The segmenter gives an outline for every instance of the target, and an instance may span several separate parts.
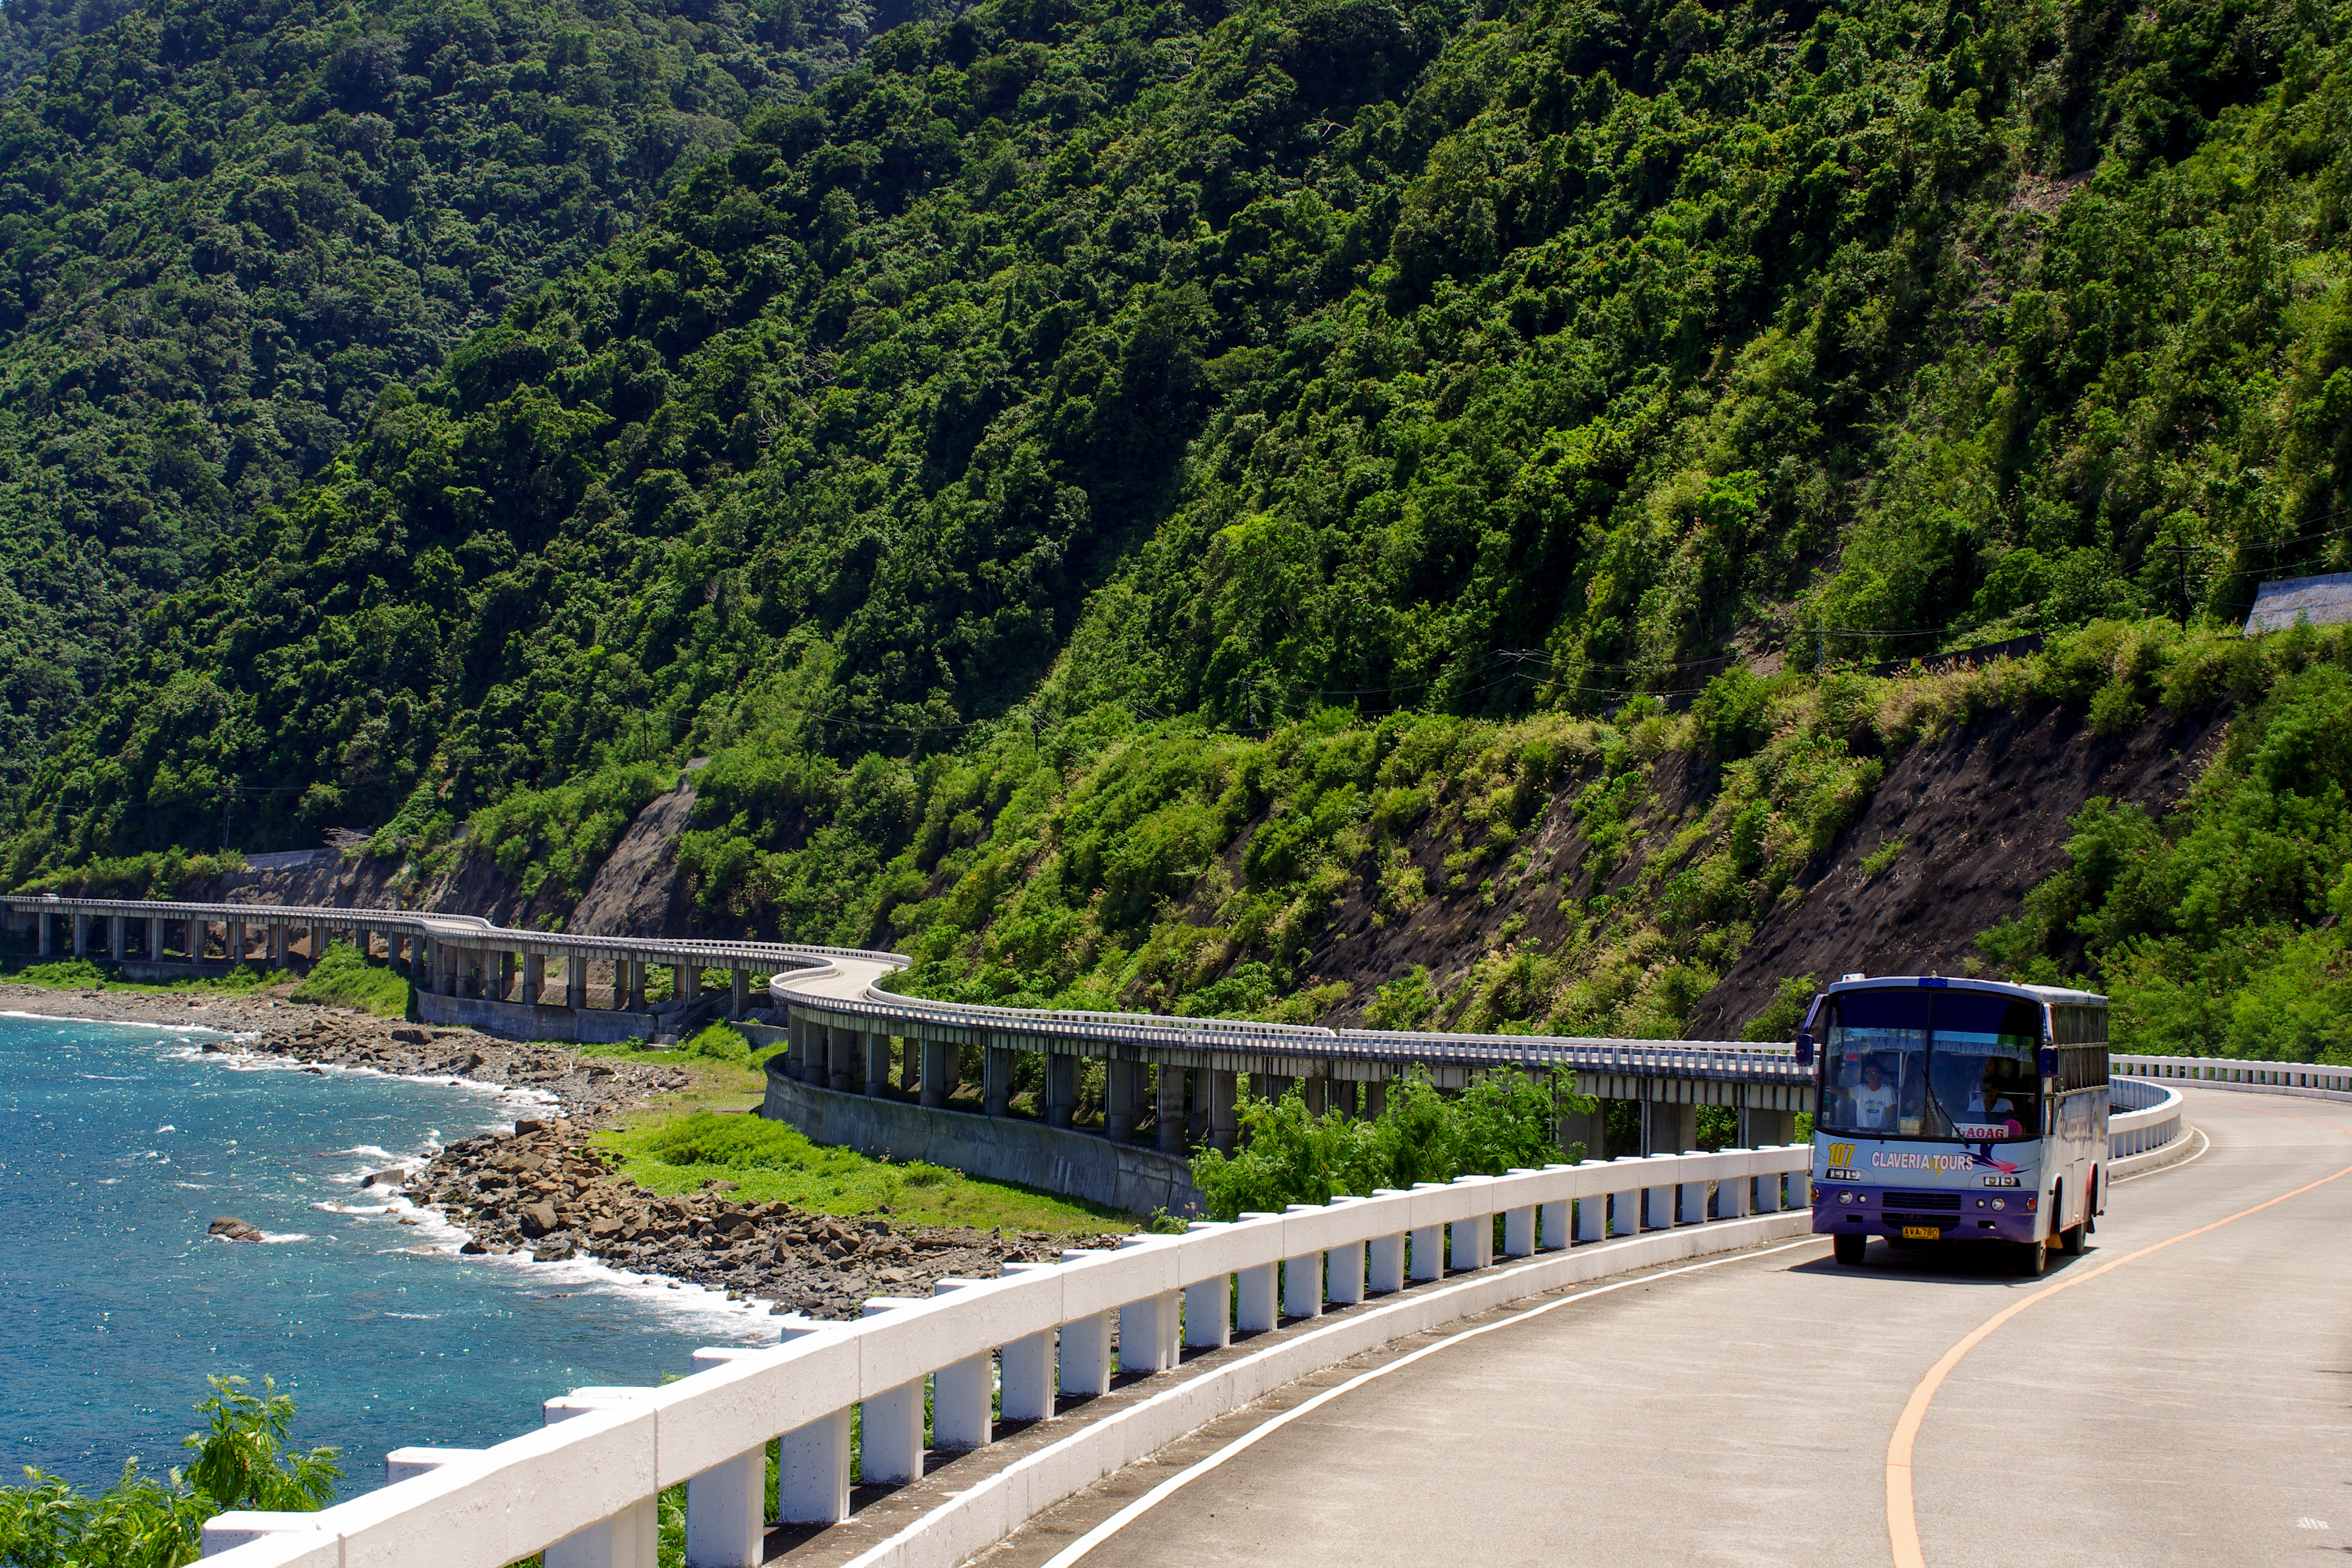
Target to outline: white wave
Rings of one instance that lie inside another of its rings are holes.
[[[264,1243],[288,1243],[306,1241],[312,1239],[311,1233],[275,1233],[262,1232],[259,1239]]]
[[[138,1075],[106,1075],[88,1073],[79,1073],[76,1077],[88,1081],[116,1082],[140,1082]]]
[[[210,1190],[210,1184],[201,1184],[182,1181],[174,1183],[174,1186],[183,1188],[194,1190]]]
[[[152,1030],[163,1026],[173,1032],[199,1032],[210,1034],[226,1034],[233,1031],[196,1025],[159,1026],[152,1019],[129,1019],[86,1017],[0,1009],[0,1016],[47,1022],[105,1026]]]
[[[160,1126],[154,1131],[158,1134],[175,1133],[177,1128],[173,1125],[168,1124]]]

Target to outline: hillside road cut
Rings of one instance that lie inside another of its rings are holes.
[[[1894,1253],[1874,1241],[1864,1268],[1840,1268],[1814,1239],[1540,1298],[1387,1347],[1268,1396],[1042,1515],[978,1560],[989,1568],[1203,1568],[1212,1564],[1802,1564],[1958,1567],[2309,1563],[2352,1545],[2352,1104],[2189,1090],[2189,1115],[2210,1146],[2188,1163],[2118,1185],[2088,1250],[2029,1281],[1996,1255]]]

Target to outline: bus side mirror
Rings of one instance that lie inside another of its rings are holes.
[[[1795,1059],[1799,1065],[1809,1067],[1812,1065],[1814,1059],[1814,1043],[1810,1034],[1801,1031],[1797,1034],[1795,1040]]]
[[[2044,1046],[2040,1049],[2038,1065],[2040,1075],[2045,1079],[2057,1077],[2058,1072],[2058,1053],[2056,1048],[2052,1046]]]

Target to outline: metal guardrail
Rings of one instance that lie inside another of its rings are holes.
[[[546,1403],[543,1429],[482,1450],[404,1449],[388,1456],[385,1489],[317,1512],[225,1512],[205,1526],[205,1553],[224,1568],[499,1568],[541,1551],[549,1568],[655,1568],[656,1498],[684,1482],[694,1561],[743,1564],[762,1562],[766,1444],[781,1437],[777,1513],[784,1523],[835,1523],[850,1513],[852,1407],[861,1410],[859,1480],[909,1482],[926,1474],[926,1406],[935,1451],[969,1451],[992,1440],[992,1400],[1008,1422],[1054,1415],[1055,1396],[1107,1393],[1115,1373],[1171,1375],[1186,1347],[1205,1348],[1429,1281],[1464,1276],[1464,1288],[1427,1310],[1440,1319],[1556,1286],[1573,1264],[1584,1277],[1800,1233],[1810,1226],[1804,1187],[1811,1149],[1796,1146],[1553,1166],[1192,1226],[1182,1237],[1138,1237],[1114,1250],[1068,1250],[1060,1262],[1013,1265],[996,1281],[941,1281],[929,1299],[880,1298],[854,1322],[784,1320],[785,1341],[773,1348],[697,1352],[695,1375],[660,1387],[587,1388]],[[1095,1477],[1066,1464],[963,1522],[979,1545]],[[1254,1396],[1255,1390],[1207,1379],[1189,1384],[1173,1417],[1191,1427]],[[1328,1339],[1281,1370],[1280,1382],[1355,1352]],[[1361,1333],[1393,1338],[1379,1303]],[[931,1541],[925,1561],[961,1561]],[[1526,1270],[1516,1288],[1499,1275],[1507,1266]],[[1597,1254],[1578,1249],[1622,1237]]]

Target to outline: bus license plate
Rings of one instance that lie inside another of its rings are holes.
[[[1902,1229],[1903,1238],[1907,1240],[1935,1240],[1940,1239],[1941,1231],[1937,1226],[1904,1226]]]

